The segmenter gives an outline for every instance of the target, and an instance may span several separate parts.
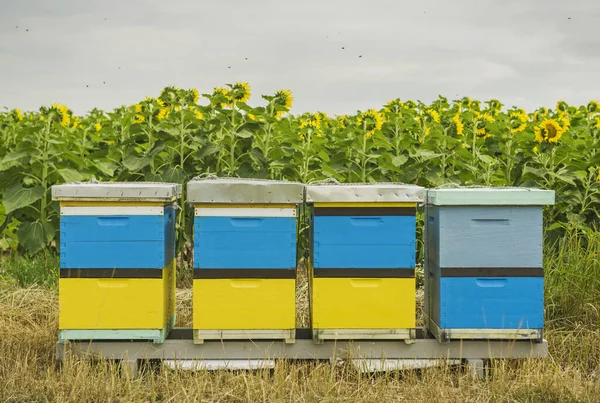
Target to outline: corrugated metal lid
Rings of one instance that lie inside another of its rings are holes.
[[[191,203],[229,203],[233,204],[237,203],[244,204],[285,204],[290,203],[297,204],[303,202],[303,196],[304,184],[296,182],[256,179],[207,177],[209,178],[195,178],[187,184],[187,200]]]
[[[166,201],[164,202],[177,200],[181,195],[182,188],[181,184],[171,183],[145,182],[76,182],[52,186],[52,200],[70,201]]]
[[[555,203],[555,192],[552,190],[547,190],[532,188],[504,187],[455,187],[451,188],[439,188],[427,190],[426,204],[442,206],[446,205],[552,205]]]
[[[344,203],[369,202],[422,202],[424,199],[424,188],[419,186],[396,183],[352,183],[346,184],[325,182],[315,184],[307,185],[305,192],[305,201],[309,203],[320,202]]]

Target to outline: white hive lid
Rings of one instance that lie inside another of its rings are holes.
[[[236,178],[222,178],[210,177],[208,178],[196,178],[187,183],[187,200],[191,203],[259,204],[297,204],[302,202],[303,196],[304,185],[298,182],[294,182],[271,180]]]
[[[340,184],[325,183],[306,186],[305,199],[307,203],[323,202],[332,203],[393,202],[408,202],[415,203],[424,201],[424,188],[419,186],[396,183],[358,183]]]
[[[53,200],[66,201],[142,201],[167,202],[177,200],[181,195],[181,184],[169,183],[147,182],[76,182],[52,186],[52,196]]]

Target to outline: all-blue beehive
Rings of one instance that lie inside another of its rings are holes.
[[[542,257],[543,226],[542,206],[554,204],[554,191],[523,188],[445,188],[428,190],[426,195],[425,218],[425,299],[426,323],[429,329],[440,341],[454,339],[541,339],[544,325],[544,297]]]

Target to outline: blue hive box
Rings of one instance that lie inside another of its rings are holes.
[[[554,203],[554,192],[536,189],[516,188],[447,188],[427,190],[425,210],[425,302],[426,323],[429,329],[439,340],[460,339],[541,339],[544,325],[544,285],[542,259],[543,224],[542,217],[542,206]]]

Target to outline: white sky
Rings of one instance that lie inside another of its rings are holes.
[[[331,114],[353,113],[358,109],[376,108],[395,97],[431,102],[439,94],[455,99],[464,95],[483,100],[496,97],[509,106],[516,105],[530,109],[543,105],[552,107],[559,98],[577,104],[600,98],[600,0],[427,0],[417,1],[383,0],[358,1],[344,0],[301,1],[237,0],[132,0],[0,0],[0,106],[30,110],[55,102],[63,102],[79,114],[96,107],[108,110],[123,104],[132,104],[147,96],[157,96],[163,86],[196,87],[202,94],[226,83],[245,80],[252,85],[254,105],[261,102],[259,94],[270,94],[281,88],[290,88],[296,97],[292,113],[321,110]]]

